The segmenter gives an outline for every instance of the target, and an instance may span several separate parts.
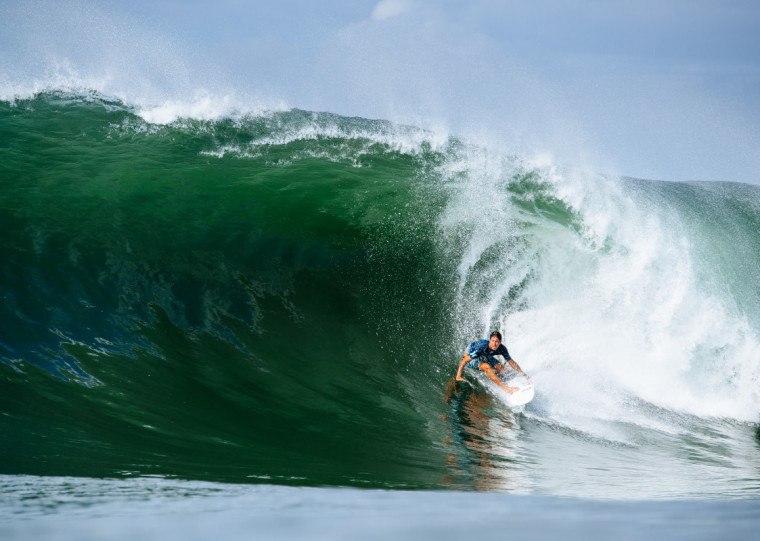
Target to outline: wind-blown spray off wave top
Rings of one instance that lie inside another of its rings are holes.
[[[163,125],[149,123],[128,105],[96,94],[49,92],[0,104],[0,292],[0,407],[0,462],[4,473],[102,476],[152,474],[216,480],[396,487],[452,487],[626,497],[635,477],[639,495],[758,495],[757,423],[760,417],[760,290],[760,188],[726,183],[674,183],[612,178],[546,165],[533,165],[500,151],[385,122],[294,110],[211,120],[182,119]],[[494,328],[502,329],[511,353],[534,378],[538,395],[522,414],[511,414],[494,395],[456,387],[450,381],[465,344]],[[563,484],[572,468],[584,483]]]

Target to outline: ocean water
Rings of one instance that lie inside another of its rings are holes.
[[[490,492],[395,491],[337,488],[287,487],[276,485],[238,485],[146,478],[122,481],[73,478],[38,478],[15,476],[0,477],[1,501],[17,514],[0,521],[0,534],[7,539],[71,539],[86,540],[147,538],[152,539],[392,539],[458,539],[473,535],[486,540],[516,537],[523,539],[682,539],[687,540],[756,539],[759,507],[756,500],[722,501],[632,501],[584,500],[546,496],[513,496]]]
[[[224,521],[226,537],[241,537],[258,523],[262,537],[359,535],[368,524],[377,524],[376,537],[401,533],[448,537],[477,526],[472,510],[481,507],[495,520],[483,533],[495,537],[512,525],[552,539],[569,519],[580,537],[618,533],[624,538],[750,538],[760,530],[760,187],[726,182],[675,183],[616,177],[526,160],[499,149],[388,122],[291,109],[156,123],[153,113],[93,91],[50,90],[0,101],[0,483],[0,530],[12,538],[127,538],[141,532],[179,531],[190,538],[214,531]],[[493,388],[452,381],[464,346],[499,328],[512,355],[533,379],[537,397],[520,411],[511,411]]]

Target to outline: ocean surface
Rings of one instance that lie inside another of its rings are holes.
[[[669,182],[622,178],[536,161],[407,125],[298,110],[232,114],[210,120],[184,117],[160,124],[137,107],[92,91],[45,91],[0,102],[0,533],[6,538],[127,538],[170,530],[194,539],[218,530],[231,539],[256,531],[264,538],[360,536],[371,523],[376,536],[460,537],[481,527],[484,537],[502,538],[511,525],[545,539],[568,534],[561,522],[576,526],[570,538],[617,534],[626,538],[750,539],[760,527],[760,187],[728,182]],[[511,354],[534,381],[536,398],[521,410],[509,410],[498,391],[475,382],[455,385],[453,376],[465,345],[500,329]],[[476,519],[479,508],[494,519],[487,527]]]

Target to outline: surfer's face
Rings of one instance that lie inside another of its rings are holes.
[[[495,350],[500,346],[501,342],[496,336],[492,336],[494,337],[490,337],[489,343],[489,347],[491,350]]]

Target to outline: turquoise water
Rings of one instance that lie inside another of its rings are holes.
[[[530,162],[502,151],[387,122],[295,110],[153,124],[130,105],[92,92],[49,92],[0,103],[0,326],[0,472],[8,482],[46,486],[59,478],[104,479],[107,487],[147,476],[210,483],[214,491],[243,485],[473,491],[574,499],[583,513],[583,500],[752,500],[760,496],[760,289],[760,188],[732,183],[673,183],[620,178]],[[451,381],[463,348],[499,328],[512,355],[533,378],[537,396],[523,411],[511,411],[494,391]],[[6,511],[24,516],[28,508],[6,499]],[[54,500],[33,512],[58,508]]]

